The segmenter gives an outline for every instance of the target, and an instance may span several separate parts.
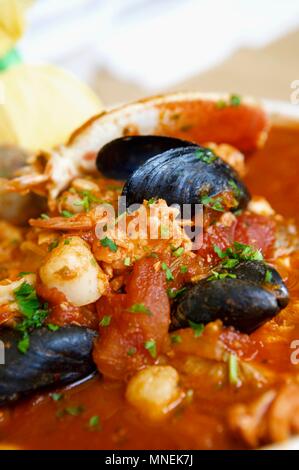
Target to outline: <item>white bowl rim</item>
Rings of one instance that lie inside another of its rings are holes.
[[[299,123],[299,104],[297,105],[293,104],[289,102],[277,100],[268,100],[266,99],[261,101],[269,114],[273,117],[275,121],[280,119],[284,120],[285,119],[294,121]],[[258,450],[299,450],[299,437],[294,437],[284,442],[272,444],[261,448]]]

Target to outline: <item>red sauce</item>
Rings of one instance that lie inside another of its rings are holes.
[[[126,402],[124,396],[125,384],[97,377],[80,385],[62,391],[64,398],[55,402],[48,393],[38,395],[11,408],[0,411],[0,443],[27,449],[207,449],[243,448],[244,444],[236,440],[229,431],[226,422],[226,413],[229,406],[238,402],[245,402],[259,396],[269,385],[251,383],[241,387],[231,387],[222,380],[211,380],[212,361],[207,358],[196,373],[188,373],[190,365],[186,359],[183,345],[177,345],[167,360],[181,371],[181,382],[185,389],[193,389],[193,395],[164,420],[155,424],[141,418],[137,411]],[[274,127],[271,131],[266,147],[248,158],[248,171],[246,182],[252,194],[264,196],[279,214],[289,217],[294,217],[299,223],[299,215],[297,207],[299,200],[298,176],[299,172],[299,129],[290,127]],[[299,267],[298,254],[292,255],[292,271],[288,284],[291,295],[291,303],[276,318],[259,329],[249,337],[243,336],[239,338],[238,333],[226,331],[224,341],[233,351],[237,343],[241,340],[241,349],[245,358],[268,368],[274,375],[274,384],[279,383],[286,372],[299,374],[299,366],[292,365],[290,361],[290,344],[293,339],[299,339]],[[71,406],[82,406],[81,413],[75,416],[65,414],[61,417],[61,410]],[[100,417],[100,425],[95,428],[89,428],[89,419],[95,415]],[[191,345],[190,330],[181,333]]]

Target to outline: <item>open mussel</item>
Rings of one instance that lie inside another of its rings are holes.
[[[283,308],[288,304],[289,296],[287,288],[277,271],[262,261],[249,261],[241,263],[233,269],[222,272],[202,280],[188,289],[185,294],[177,303],[173,305],[171,329],[188,327],[190,321],[205,324],[220,319],[225,325],[234,327],[242,332],[249,333],[256,329],[268,320],[272,318]]]
[[[249,192],[234,170],[226,163],[209,149],[194,145],[169,150],[148,160],[131,175],[124,186],[123,194],[126,198],[127,207],[135,203],[142,203],[144,199],[159,198],[165,199],[168,205],[177,204],[182,208],[184,204],[198,204],[204,201],[219,197],[225,193],[231,193],[234,199],[233,210],[238,210],[246,207],[250,198]]]
[[[150,135],[141,136],[142,135],[132,136],[123,137],[113,140],[101,148],[97,156],[96,164],[98,169],[105,177],[120,180],[126,181],[129,176],[141,165],[150,158],[162,153],[167,150],[178,148],[187,147],[194,145],[190,142],[175,138],[169,137]]]
[[[78,381],[88,376],[96,369],[92,361],[91,352],[95,335],[94,331],[76,326],[60,327],[57,331],[50,331],[45,327],[33,331],[30,337],[30,346],[25,355],[18,350],[18,343],[20,339],[20,334],[17,330],[5,329],[0,332],[0,339],[4,347],[4,364],[0,366],[0,406],[15,401],[31,392],[50,386],[58,386]]]

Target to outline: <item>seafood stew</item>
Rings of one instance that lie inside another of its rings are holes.
[[[115,113],[119,112],[123,122],[130,106],[97,118],[78,131],[67,146],[48,155],[39,155],[22,176],[1,182],[6,192],[33,192],[48,201],[46,208],[24,226],[1,220],[0,269],[0,339],[4,344],[5,364],[0,365],[0,447],[23,449],[245,449],[283,441],[299,432],[299,354],[295,354],[299,344],[299,240],[297,231],[299,191],[296,176],[299,170],[299,127],[293,123],[270,124],[264,111],[258,106],[241,98],[203,99],[191,95],[182,99],[160,98],[138,103],[138,116],[149,106],[159,107],[159,127],[143,129],[137,118],[130,116],[130,123],[104,141],[99,135],[107,133],[107,121],[115,122]],[[199,241],[192,236],[198,223]]]

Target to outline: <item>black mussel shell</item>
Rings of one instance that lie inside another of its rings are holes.
[[[5,364],[0,366],[0,405],[15,401],[31,392],[50,386],[58,386],[78,381],[90,375],[95,369],[91,354],[94,339],[96,335],[94,331],[76,326],[60,327],[57,331],[50,331],[45,327],[33,331],[30,337],[30,346],[25,355],[19,351],[17,346],[20,339],[20,333],[15,330],[5,329],[0,332],[0,340],[5,344]]]
[[[262,262],[252,261],[240,263],[236,268],[228,270],[230,274],[235,274],[236,278],[225,277],[221,279],[207,278],[190,287],[181,299],[173,305],[171,329],[189,327],[189,321],[205,324],[220,319],[225,325],[234,327],[242,332],[250,333],[277,314],[283,308],[288,304],[289,298],[288,291],[278,272],[273,268]]]
[[[287,306],[289,301],[289,294],[288,290],[279,273],[271,266],[262,261],[247,261],[239,264],[233,269],[227,270],[227,271],[236,275],[238,279],[251,282],[261,286],[269,291],[274,294],[277,300],[279,307],[283,308]]]
[[[198,146],[191,146],[169,150],[148,160],[131,175],[124,187],[122,195],[126,197],[126,203],[127,207],[135,203],[142,203],[144,199],[159,198],[165,199],[168,205],[177,204],[182,208],[184,204],[200,204],[203,197],[214,197],[226,191],[233,192],[236,202],[234,210],[244,209],[250,200],[250,195],[246,187],[232,168],[220,158],[214,155],[211,150]]]
[[[110,142],[101,148],[98,154],[96,162],[97,168],[105,177],[120,180],[126,181],[129,176],[141,165],[150,158],[162,153],[167,150],[182,147],[186,147],[194,145],[190,142],[175,138],[169,137],[150,135],[143,135],[141,136],[130,136],[118,138]]]

